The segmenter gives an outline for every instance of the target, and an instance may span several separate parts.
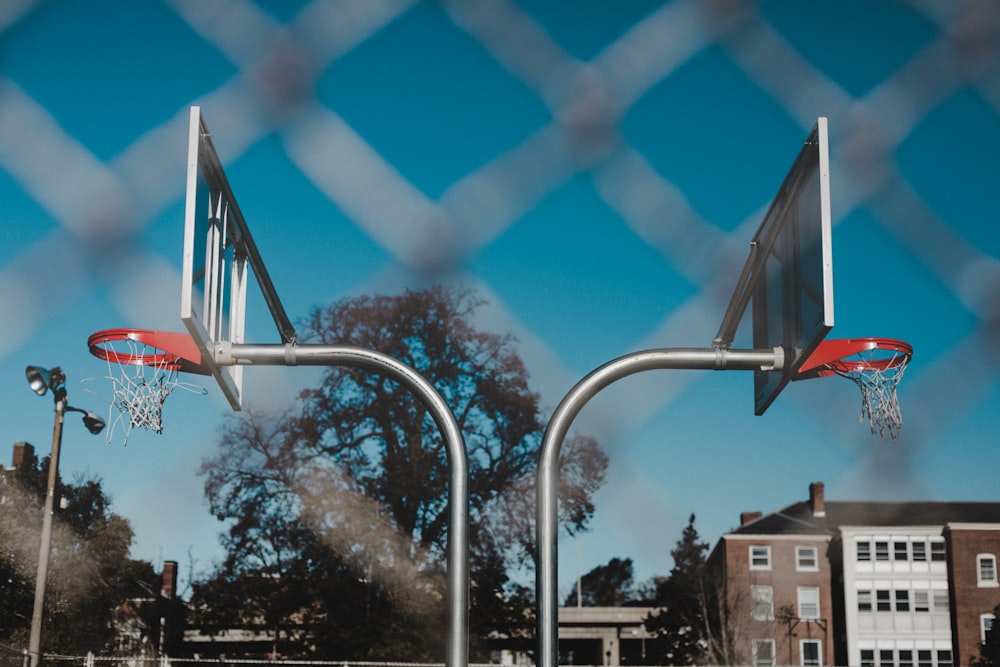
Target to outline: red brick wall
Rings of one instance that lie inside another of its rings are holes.
[[[952,618],[956,665],[965,665],[979,656],[979,647],[981,643],[980,614],[991,612],[1000,602],[1000,587],[984,587],[979,585],[978,572],[978,555],[991,554],[1000,562],[1000,527],[985,525],[979,529],[956,527],[949,527],[945,534],[949,544],[949,582],[952,598]]]
[[[730,536],[724,539],[728,587],[727,591],[731,607],[745,626],[734,628],[745,644],[742,648],[746,661],[752,661],[750,649],[752,639],[770,638],[775,640],[777,664],[802,664],[799,649],[802,638],[822,641],[822,664],[829,665],[834,663],[833,602],[832,598],[830,565],[827,551],[829,544],[825,537],[806,536],[778,539],[768,536],[740,536],[739,540]],[[773,588],[774,608],[776,616],[783,607],[790,607],[797,616],[798,609],[798,586],[819,587],[821,621],[800,621],[791,625],[778,619],[768,622],[750,621],[750,590],[751,585],[769,585]],[[796,571],[796,549],[799,545],[816,547],[818,571]],[[771,570],[750,569],[750,546],[771,546]]]

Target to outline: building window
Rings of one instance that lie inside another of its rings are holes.
[[[993,613],[985,613],[980,615],[981,642],[985,644],[986,643],[988,634],[992,628],[995,617]]]
[[[860,667],[874,667],[874,649],[862,649],[860,652]]]
[[[998,587],[996,560],[995,556],[991,554],[981,554],[977,556],[978,578],[978,585],[981,587]]]
[[[872,592],[869,590],[860,590],[857,592],[858,606],[858,612],[872,612]]]
[[[752,585],[751,590],[752,606],[751,615],[754,620],[773,620],[774,616],[773,599],[773,587],[764,585]]]
[[[750,570],[771,569],[771,550],[770,546],[750,546]]]
[[[929,591],[918,590],[913,592],[914,606],[914,612],[929,612],[930,608]]]
[[[937,667],[952,667],[953,664],[952,659],[952,652],[949,650],[937,650]]]
[[[908,561],[908,544],[904,541],[896,541],[893,545],[893,559],[896,561]]]
[[[818,571],[818,553],[816,547],[804,546],[798,546],[796,549],[796,569],[800,571]]]
[[[891,611],[891,599],[889,590],[876,590],[876,611]]]
[[[913,658],[913,651],[908,649],[900,649],[898,652],[899,661],[898,662],[898,667],[914,667]]]
[[[897,612],[908,612],[910,608],[909,590],[895,590],[895,604]]]
[[[875,541],[875,557],[877,561],[889,561],[889,543],[885,541]]]
[[[933,607],[935,613],[946,613],[950,611],[948,592],[941,590],[933,591]]]
[[[871,561],[871,543],[868,541],[857,541],[857,561]]]
[[[930,544],[931,556],[931,560],[937,562],[944,562],[946,559],[946,544],[942,541],[932,541]]]
[[[817,640],[801,640],[800,645],[801,665],[806,666],[817,666],[821,665],[821,643]]]
[[[894,667],[894,651],[890,649],[879,649],[879,667]]]
[[[752,645],[754,665],[757,667],[770,667],[775,665],[775,641],[772,639],[754,639]]]
[[[915,562],[926,562],[927,558],[926,543],[921,541],[919,542],[915,542],[911,545],[912,553],[912,560]]]
[[[918,667],[933,667],[932,651],[928,650],[918,650]]]
[[[820,619],[820,607],[819,588],[815,587],[800,587],[797,589],[798,605],[798,615],[800,619]]]

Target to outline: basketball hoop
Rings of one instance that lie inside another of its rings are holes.
[[[123,428],[125,444],[132,429],[138,427],[162,434],[162,406],[168,396],[177,388],[194,393],[206,394],[208,390],[198,385],[182,382],[179,376],[180,372],[210,375],[210,371],[201,364],[201,354],[192,338],[188,334],[138,329],[111,329],[95,333],[88,338],[90,352],[108,363],[108,376],[85,379],[83,383],[98,380],[111,380],[113,398],[110,402],[107,442],[111,442],[116,427]],[[103,395],[83,387],[89,392],[107,401]],[[117,407],[118,415],[112,413]],[[118,365],[117,373],[113,366]]]
[[[887,432],[893,441],[897,440],[902,424],[902,419],[896,389],[912,356],[912,346],[900,340],[882,338],[855,338],[823,341],[801,367],[796,380],[837,375],[851,379],[862,391],[862,410],[859,421],[863,422],[867,416],[872,433],[884,438]]]

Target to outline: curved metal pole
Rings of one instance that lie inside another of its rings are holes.
[[[780,369],[783,362],[783,350],[744,350],[675,348],[643,351],[620,357],[596,369],[574,386],[556,408],[545,432],[539,456],[537,494],[537,517],[536,534],[538,549],[538,561],[536,565],[536,581],[538,654],[536,660],[537,667],[558,667],[558,578],[557,565],[558,511],[558,469],[560,449],[573,421],[585,404],[601,390],[620,379],[643,371],[662,369],[740,370]]]
[[[429,410],[444,439],[449,463],[449,527],[447,561],[447,573],[449,620],[446,664],[450,667],[466,667],[468,663],[468,620],[469,598],[468,533],[469,514],[468,465],[464,438],[452,412],[438,391],[422,376],[410,367],[387,355],[367,349],[345,346],[288,344],[284,345],[255,345],[233,344],[221,347],[217,354],[216,363],[223,365],[314,365],[363,367],[385,373],[415,393]]]

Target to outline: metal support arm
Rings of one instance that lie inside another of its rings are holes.
[[[447,572],[449,619],[446,663],[447,667],[466,667],[468,663],[468,620],[469,598],[468,533],[469,514],[468,465],[464,438],[453,414],[440,393],[422,376],[410,367],[387,355],[367,349],[345,346],[319,345],[293,345],[259,345],[233,344],[220,347],[216,354],[216,362],[222,365],[279,365],[346,366],[361,367],[384,373],[412,391],[428,408],[444,439],[449,463],[449,522]]]
[[[585,404],[601,390],[618,380],[643,371],[663,369],[742,370],[780,369],[783,364],[783,354],[780,348],[772,350],[746,350],[673,348],[652,350],[630,354],[611,361],[592,372],[577,384],[564,398],[555,410],[544,435],[539,458],[537,493],[537,527],[538,561],[536,565],[536,581],[538,649],[536,664],[540,667],[558,667],[557,541],[558,535],[558,466],[560,449],[573,421]]]

